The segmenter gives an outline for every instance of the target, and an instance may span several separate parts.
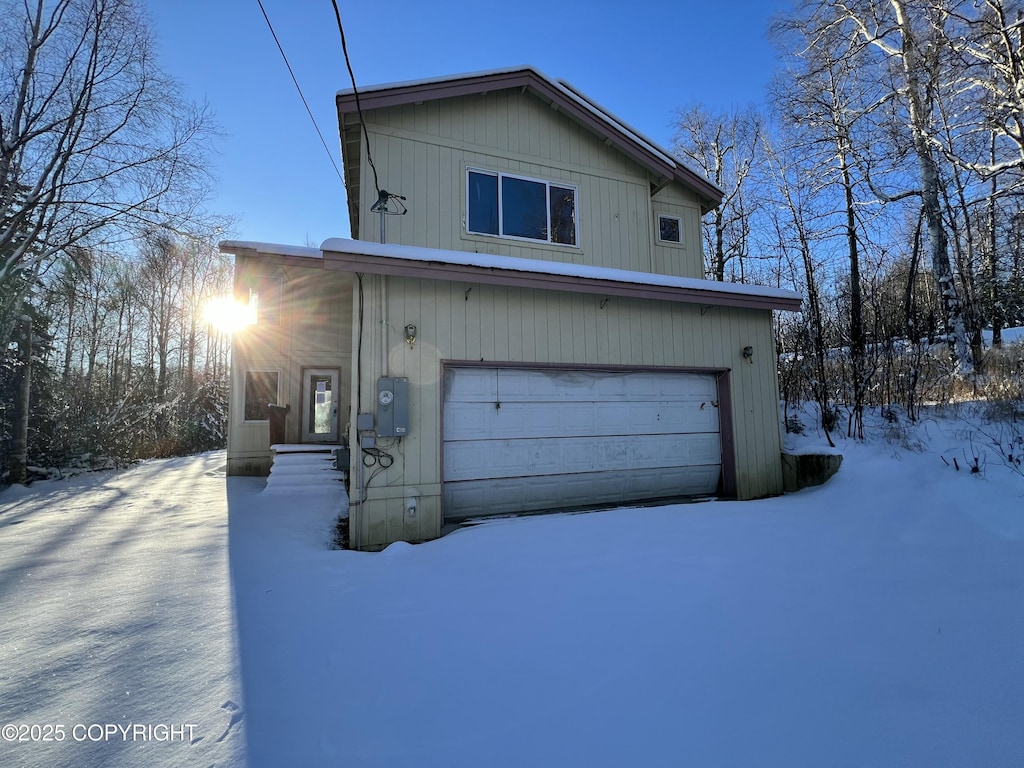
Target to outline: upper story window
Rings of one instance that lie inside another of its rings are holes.
[[[659,241],[664,242],[682,244],[682,221],[681,217],[663,214],[658,214],[658,237]]]
[[[468,173],[467,218],[467,231],[472,233],[538,241],[573,246],[577,245],[576,198],[576,187],[502,173],[470,169]]]
[[[282,287],[282,278],[268,275],[258,275],[251,278],[249,282],[249,304],[253,309],[257,325],[280,325],[281,321]]]

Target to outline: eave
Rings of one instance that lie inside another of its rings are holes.
[[[493,285],[517,288],[567,292],[668,302],[765,310],[800,311],[803,298],[795,292],[771,287],[728,283],[589,266],[468,252],[395,245],[386,245],[333,237],[323,243],[320,250],[244,241],[224,241],[219,246],[222,252],[252,258],[279,265],[430,280]]]
[[[339,239],[327,240],[322,247],[325,269],[414,278],[547,291],[559,291],[691,304],[800,311],[802,300],[800,294],[780,289],[722,283],[615,269],[600,269],[574,264],[507,257],[492,257],[470,253],[403,246],[381,246],[377,244]],[[473,263],[474,257],[487,263]]]

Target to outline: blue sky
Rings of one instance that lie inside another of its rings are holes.
[[[459,0],[392,0],[381,2],[338,0],[358,86],[530,64],[552,77],[564,79],[660,144],[670,144],[674,110],[699,103],[716,110],[762,102],[775,57],[765,34],[770,18],[790,5],[788,0],[604,2],[560,3],[530,0],[504,5]],[[298,245],[318,244],[329,237],[349,236],[344,189],[301,102],[256,0],[147,0],[162,65],[193,100],[207,102],[222,129],[214,171],[220,182],[210,210],[237,217],[233,238]],[[339,170],[341,166],[334,94],[351,86],[330,0],[262,0]]]

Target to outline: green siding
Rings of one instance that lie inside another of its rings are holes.
[[[301,377],[303,368],[340,368],[338,403],[350,402],[352,318],[352,275],[313,268],[283,268],[259,259],[236,257],[235,270],[236,295],[243,300],[247,299],[246,282],[249,275],[273,275],[283,278],[281,321],[277,326],[251,326],[235,333],[232,340],[230,411],[227,457],[229,474],[250,474],[244,467],[270,469],[269,428],[267,423],[244,423],[239,416],[243,411],[245,370],[275,370],[279,372],[279,400],[293,408],[287,422],[286,441],[299,443],[301,424]],[[347,414],[341,410],[339,427],[344,429]]]
[[[703,278],[699,231],[699,205],[694,194],[674,182],[651,199],[650,172],[529,92],[500,91],[477,96],[469,96],[366,112],[372,154],[381,188],[407,197],[408,215],[387,217],[387,242],[417,246],[470,251]],[[540,244],[469,234],[465,230],[466,169],[472,167],[507,172],[577,186],[578,247]],[[376,200],[372,174],[364,151],[361,172],[361,234],[366,240],[380,240],[380,220],[369,209]],[[683,247],[657,247],[654,226],[654,211],[669,210],[684,217],[685,241]]]
[[[778,397],[773,364],[770,311],[729,308],[654,302],[580,294],[435,281],[368,276],[363,279],[365,295],[363,381],[364,401],[380,375],[409,377],[411,421],[409,436],[390,450],[396,462],[370,485],[364,513],[356,515],[362,546],[378,546],[395,540],[432,538],[440,533],[440,451],[441,367],[444,360],[624,366],[659,366],[730,369],[737,472],[737,495],[744,499],[782,493],[778,417]],[[399,513],[408,494],[416,493],[420,500],[417,518],[405,519]],[[412,349],[404,340],[404,325],[417,324],[419,338]],[[753,364],[742,359],[742,347],[754,346]],[[363,402],[362,409],[373,411],[373,403]]]

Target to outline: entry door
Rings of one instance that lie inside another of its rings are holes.
[[[319,443],[335,443],[339,440],[338,418],[339,408],[338,395],[339,369],[310,368],[303,371],[302,442]]]

